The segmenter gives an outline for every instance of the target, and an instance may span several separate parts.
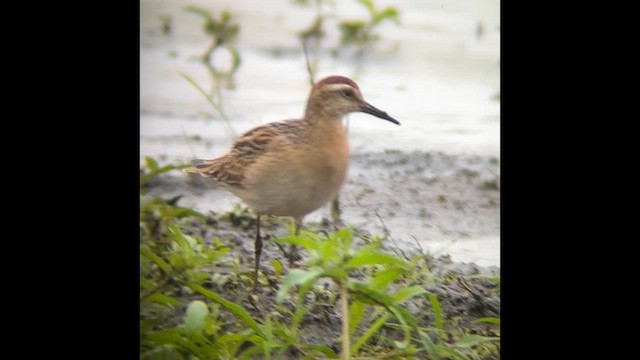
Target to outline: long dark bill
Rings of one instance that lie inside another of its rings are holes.
[[[365,113],[370,114],[379,118],[387,120],[395,124],[400,125],[400,122],[390,116],[385,112],[377,108],[366,102],[364,102],[364,104],[362,108],[361,107],[361,111]]]

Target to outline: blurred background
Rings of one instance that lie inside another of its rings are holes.
[[[342,197],[344,222],[366,227],[373,232],[388,231],[403,247],[418,247],[436,254],[450,254],[453,260],[499,266],[500,220],[499,214],[500,104],[500,0],[387,1],[379,0],[304,1],[298,0],[140,0],[140,146],[141,168],[149,157],[161,164],[181,164],[195,157],[214,158],[226,152],[236,136],[262,123],[301,117],[312,80],[336,74],[352,77],[359,85],[366,100],[402,122],[400,127],[364,114],[351,114],[347,120],[353,160]],[[226,211],[240,200],[221,190],[213,189],[203,194],[184,196],[180,205],[203,211]],[[184,187],[157,188],[154,194],[166,196],[184,193]],[[321,209],[307,218],[312,221],[328,216],[329,209]],[[167,175],[184,181],[184,175],[176,172]]]

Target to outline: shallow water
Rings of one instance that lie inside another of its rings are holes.
[[[399,10],[401,24],[383,23],[378,32],[382,37],[361,61],[346,53],[333,57],[329,51],[321,52],[317,77],[341,73],[356,80],[368,102],[385,111],[403,123],[400,127],[365,114],[349,115],[350,142],[354,156],[396,150],[403,152],[440,152],[462,157],[478,156],[484,159],[500,159],[500,104],[496,97],[500,90],[500,62],[499,1],[374,1],[380,8],[391,4]],[[236,90],[224,91],[224,105],[234,133],[239,134],[262,123],[301,116],[309,89],[304,55],[295,34],[312,22],[316,10],[286,0],[202,1],[177,1],[141,0],[140,34],[140,154],[168,162],[185,161],[194,157],[212,158],[224,153],[232,141],[228,125],[220,120],[208,120],[201,114],[214,112],[202,95],[181,76],[180,72],[186,73],[206,88],[210,85],[206,68],[190,58],[204,52],[209,43],[202,30],[203,19],[183,11],[185,5],[195,5],[217,12],[228,9],[241,27],[236,46],[243,61],[235,77]],[[410,212],[400,210],[385,224],[395,237],[412,243],[411,237],[431,239],[424,246],[432,251],[451,254],[454,260],[476,262],[481,265],[499,265],[499,210],[495,208],[494,214],[483,220],[482,231],[471,231],[472,236],[440,236],[425,229],[424,222],[414,226],[416,220]],[[342,19],[366,19],[367,14],[356,1],[338,1],[336,6],[323,9]],[[193,200],[193,207],[227,208],[238,200],[219,191],[212,191],[207,199]],[[359,212],[357,202],[350,202],[347,183],[344,215],[348,220],[365,220],[364,212],[351,219],[346,214]],[[338,43],[335,19],[325,23],[329,33],[323,44],[330,49]],[[160,15],[172,16],[172,31],[168,35],[161,32]],[[350,170],[350,183],[362,182],[360,174],[370,171],[356,166]],[[383,181],[372,180],[374,188],[384,187]],[[221,56],[214,61],[223,64],[229,60]],[[428,198],[423,201],[428,208]]]

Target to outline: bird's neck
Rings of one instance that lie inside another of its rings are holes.
[[[336,141],[346,141],[346,136],[344,126],[342,120],[342,116],[337,117],[335,116],[332,117],[325,114],[309,114],[308,110],[304,121],[308,123],[304,130],[309,132],[311,136],[307,137],[317,145],[315,146],[320,146],[325,143],[332,143]]]
[[[333,122],[340,122],[344,116],[344,112],[338,109],[328,105],[327,103],[314,98],[312,95],[306,105],[305,118],[311,120]]]

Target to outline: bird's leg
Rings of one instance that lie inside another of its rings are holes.
[[[260,234],[260,215],[257,215],[257,228],[255,244],[255,258],[254,263],[255,267],[254,278],[254,284],[253,288],[254,294],[257,290],[258,280],[258,273],[261,254],[262,246],[262,240]]]
[[[289,260],[289,267],[293,266],[295,262],[302,259],[297,250],[297,249],[296,245],[292,244],[290,246],[290,250],[288,256],[287,256]],[[302,219],[295,218],[295,236],[299,236],[301,225],[301,223]]]
[[[301,225],[301,219],[295,219],[295,229],[294,227],[295,236],[299,236]]]
[[[340,198],[340,193],[337,193],[331,203],[331,213],[332,223],[334,230],[337,230],[344,225],[342,220],[341,217]]]

